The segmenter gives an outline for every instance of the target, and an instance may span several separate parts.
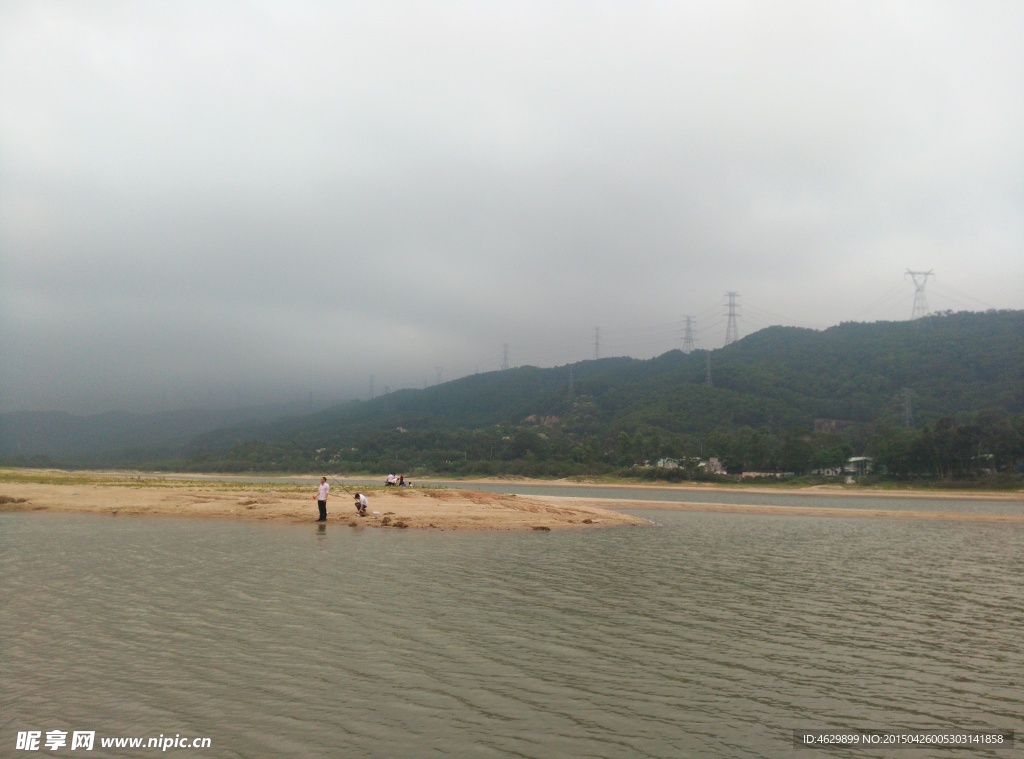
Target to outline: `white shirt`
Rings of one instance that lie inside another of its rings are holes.
[[[319,485],[318,492],[318,500],[325,501],[327,500],[330,488],[329,483],[324,482]]]

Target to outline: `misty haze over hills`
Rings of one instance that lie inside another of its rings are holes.
[[[191,411],[149,415],[107,414],[85,418],[53,413],[0,414],[0,455],[12,460],[41,455],[85,465],[178,460],[189,451],[228,451],[232,446],[255,440],[281,443],[294,460],[297,443],[308,448],[356,445],[397,428],[426,433],[499,427],[536,428],[539,419],[555,420],[569,440],[595,436],[607,440],[622,432],[658,430],[663,434],[688,436],[751,427],[809,434],[820,417],[867,429],[876,425],[903,427],[910,412],[916,425],[927,425],[945,416],[964,420],[980,412],[1004,417],[1024,413],[1024,312],[1005,311],[982,314],[962,313],[903,322],[845,324],[822,331],[782,327],[767,328],[716,351],[669,352],[652,359],[608,358],[547,369],[528,367],[478,374],[425,389],[396,391],[369,401],[356,401],[311,411],[309,404],[219,411]]]
[[[72,459],[81,464],[108,460],[112,452],[133,452],[135,456],[146,455],[157,457],[175,454],[184,445],[200,434],[244,422],[256,422],[311,413],[314,409],[307,404],[283,404],[222,410],[199,409],[143,414],[124,412],[109,412],[85,417],[59,412],[17,412],[0,414],[0,456],[23,457],[47,456],[56,459]]]

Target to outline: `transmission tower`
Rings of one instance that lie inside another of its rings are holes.
[[[503,343],[503,360],[501,368],[503,371],[509,369],[509,348],[508,343]]]
[[[442,380],[443,367],[439,366],[435,367],[436,371],[436,384],[440,384]]]
[[[687,355],[694,350],[693,323],[693,316],[684,316],[685,321],[682,352]]]
[[[730,291],[725,294],[728,299],[727,306],[728,310],[726,315],[728,316],[727,327],[725,339],[725,345],[728,345],[738,340],[737,312],[738,308],[737,298],[739,297],[737,292]]]
[[[925,287],[929,276],[934,276],[933,271],[922,272],[907,270],[906,274],[912,278],[915,286],[915,295],[914,299],[911,319],[913,320],[928,315],[928,307],[925,295]]]
[[[600,328],[595,325],[594,332],[594,358],[595,360],[599,359],[600,355]]]

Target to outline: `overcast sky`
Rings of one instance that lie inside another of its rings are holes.
[[[822,329],[840,322],[908,319],[915,297],[907,270],[935,271],[925,290],[930,310],[1024,309],[1024,2],[923,1],[469,2],[167,0],[150,2],[7,0],[0,5],[0,408],[96,412],[360,396],[411,387],[500,368],[507,352],[509,365],[555,366],[600,355],[650,357],[682,346],[684,316],[693,316],[697,348],[720,348],[726,336],[725,292],[738,292],[740,337],[775,323]]]

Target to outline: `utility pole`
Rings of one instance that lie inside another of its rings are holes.
[[[694,349],[693,324],[693,317],[688,315],[684,317],[685,321],[682,352],[685,354],[691,353]]]
[[[509,369],[509,348],[508,343],[503,343],[503,360],[501,368],[503,371]]]
[[[738,340],[737,311],[738,308],[737,299],[739,297],[737,292],[731,291],[725,294],[728,299],[727,306],[728,310],[727,313],[728,319],[725,340],[725,345],[728,345]]]
[[[915,295],[913,305],[911,320],[912,320],[928,315],[928,307],[925,295],[925,286],[929,277],[935,276],[931,270],[924,272],[907,270],[906,274],[912,278],[915,286]]]
[[[600,328],[596,326],[594,328],[594,359],[598,360],[600,356]]]

